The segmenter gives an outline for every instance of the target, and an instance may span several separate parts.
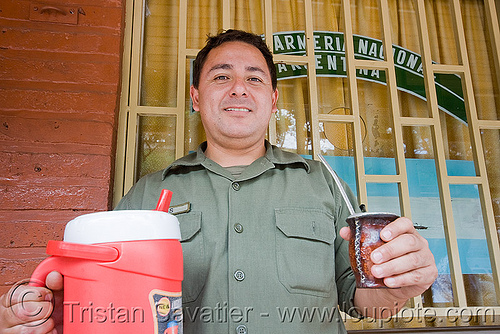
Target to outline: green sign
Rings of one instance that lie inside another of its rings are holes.
[[[316,72],[318,76],[341,77],[346,77],[346,64],[344,42],[344,34],[340,32],[319,32],[314,32],[314,44],[316,63]],[[399,90],[404,91],[425,100],[426,98],[421,55],[396,45],[393,45],[393,52],[397,86]],[[439,108],[466,123],[467,120],[460,76],[453,74],[435,74],[434,78]],[[273,36],[274,54],[305,55],[305,33],[300,31],[275,33]],[[378,60],[384,60],[383,46],[382,41],[364,36],[354,35],[355,59]],[[307,65],[300,65],[276,64],[278,80],[307,76]],[[386,85],[386,72],[375,69],[358,69],[356,74],[358,78]]]

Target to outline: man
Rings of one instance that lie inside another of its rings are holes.
[[[277,107],[278,94],[275,69],[271,54],[259,36],[236,30],[229,30],[210,39],[195,60],[193,85],[190,90],[194,110],[199,111],[208,138],[196,152],[178,160],[164,170],[142,178],[120,203],[117,209],[154,209],[162,188],[173,191],[172,206],[186,209],[178,217],[180,224],[184,257],[183,303],[185,333],[298,333],[304,331],[315,333],[342,333],[346,332],[336,306],[354,316],[380,316],[379,309],[400,307],[411,297],[421,294],[431,285],[438,274],[433,257],[424,238],[417,233],[408,219],[400,218],[382,230],[382,238],[388,242],[370,255],[375,263],[372,272],[376,277],[384,278],[386,285],[394,289],[356,289],[354,277],[349,265],[347,242],[350,236],[345,220],[349,213],[331,176],[321,164],[281,150],[269,144],[265,139],[269,119]],[[52,287],[60,288],[62,279],[54,272],[48,283]],[[316,312],[318,316],[305,319],[293,311]]]

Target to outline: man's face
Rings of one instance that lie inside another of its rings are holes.
[[[226,42],[210,51],[201,71],[198,89],[191,87],[190,93],[193,103],[193,108],[200,113],[209,143],[217,143],[224,146],[240,143],[252,144],[264,139],[271,114],[277,110],[276,104],[278,97],[278,90],[273,90],[271,78],[267,64],[262,54],[255,46],[242,42]]]

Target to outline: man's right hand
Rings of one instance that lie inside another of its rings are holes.
[[[9,292],[0,297],[0,334],[29,333],[35,334],[58,333],[62,333],[63,297],[63,278],[61,274],[57,272],[51,272],[46,279],[46,288],[42,287],[34,287],[27,284],[28,280],[17,284],[12,287]]]

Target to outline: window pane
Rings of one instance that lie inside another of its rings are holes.
[[[404,86],[409,87],[411,92],[405,91],[398,89],[398,93],[399,107],[401,116],[406,117],[416,117],[425,118],[429,117],[429,112],[428,108],[427,101],[418,96],[415,92],[423,92],[425,97],[425,91],[423,77],[415,83],[410,83],[407,81],[403,83],[402,81],[409,78],[406,76],[400,75],[396,77],[398,82],[398,87]]]
[[[395,52],[394,56],[398,93],[400,112],[401,116],[408,117],[429,117],[427,102],[425,98],[425,85],[423,77],[423,72],[420,41],[416,9],[414,1],[390,1],[389,6],[391,17],[391,35]]]
[[[239,29],[255,33],[260,35],[264,33],[264,0],[236,0],[231,2],[232,18],[234,18],[234,24],[232,25],[235,29]]]
[[[305,12],[304,1],[300,0],[272,0],[273,18],[273,26],[274,32],[300,31],[305,32]]]
[[[447,114],[441,114],[441,125],[444,137],[443,140],[445,147],[446,166],[448,175],[453,176],[476,176],[475,166],[473,160],[471,143],[467,124]]]
[[[354,157],[354,129],[352,123],[324,122],[320,122],[320,144],[321,152],[329,155]]]
[[[388,212],[396,214],[401,215],[400,205],[399,198],[399,191],[398,184],[394,183],[367,183],[367,192],[368,200],[367,207],[368,211],[373,212]]]
[[[342,9],[341,0],[325,0],[323,1],[313,1],[312,3],[314,19],[313,25],[315,31],[335,31],[335,32],[344,30],[342,16],[341,11]]]
[[[310,113],[309,106],[309,95],[308,91],[307,78],[297,78],[278,81],[278,88],[280,92],[280,97],[278,101],[278,110],[275,115],[276,119],[277,146],[289,151],[301,154],[311,154],[312,147],[311,142],[311,126],[309,117]]]
[[[340,178],[344,180],[349,186],[356,196],[357,194],[357,183],[355,171],[353,127],[351,123],[323,122],[319,122],[320,136],[320,145],[321,153]]]
[[[392,112],[390,106],[387,86],[379,83],[366,80],[358,79],[358,97],[362,127],[366,127],[366,135],[363,139],[363,152],[365,159],[365,173],[377,175],[396,175],[395,161],[394,157],[395,153],[395,143],[393,131]],[[377,75],[372,73],[373,70],[360,70],[368,76]],[[385,71],[378,72],[385,75]]]
[[[454,25],[454,14],[452,13],[451,2],[450,0],[434,0],[432,1],[425,1],[425,5],[428,35],[430,40],[431,52],[432,60],[442,64],[459,64],[458,55]]]
[[[484,153],[491,196],[492,203],[497,229],[500,233],[500,167],[500,130],[492,129],[490,130],[484,129],[480,132],[482,133],[482,142]]]
[[[463,96],[461,78],[453,74],[435,74],[436,83],[440,82],[445,83],[442,85],[436,84],[436,92],[440,109],[440,117],[445,153],[447,171],[449,176],[476,176],[476,175],[469,129],[468,121],[465,110],[465,106],[463,98],[459,98],[459,95]]]
[[[493,40],[490,31],[487,17],[484,6],[484,1],[480,1],[460,0],[462,13],[471,73],[478,116],[479,119],[492,120],[500,120],[499,96],[498,77],[500,69],[498,64],[495,60],[494,52],[500,52],[493,49]],[[497,0],[496,2],[497,10],[500,4]]]
[[[149,0],[145,2],[144,35],[142,58],[140,98],[140,104],[146,106],[157,106],[176,107],[177,103],[177,66],[178,32],[178,6],[176,1],[168,0]]]
[[[370,57],[371,60],[381,60],[376,56],[380,56],[383,49],[382,36],[382,29],[380,17],[381,17],[381,11],[378,0],[365,0],[363,1],[352,1],[357,5],[351,5],[351,11],[353,28],[355,52],[358,51],[357,44],[357,35],[360,36],[370,37],[379,41],[378,43],[370,43],[369,49],[374,49],[373,53],[375,57]],[[362,59],[366,57],[356,55],[356,58]]]
[[[145,175],[162,169],[166,167],[175,160],[175,136],[176,116],[139,116],[139,140],[137,146],[137,160],[136,180]]]
[[[350,105],[349,91],[347,87],[347,80],[343,78],[333,77],[317,77],[318,88],[319,114],[346,115],[351,115],[352,113]]]
[[[488,306],[497,305],[491,266],[479,196],[478,187],[475,185],[450,185],[450,191],[452,199],[453,216],[456,227],[461,267],[465,285],[468,306]]]
[[[206,140],[206,136],[201,120],[200,113],[196,111],[192,108],[192,102],[190,96],[190,86],[192,82],[192,72],[194,59],[186,59],[186,83],[185,92],[186,96],[185,105],[185,113],[184,136],[184,155],[196,150],[199,145]]]
[[[187,27],[186,44],[188,49],[201,49],[204,45],[208,34],[215,35],[222,27],[222,0],[201,1],[199,0],[181,0],[183,1],[187,1]]]
[[[436,170],[435,159],[430,126],[416,126],[414,127],[403,127],[403,138],[405,149],[405,159],[407,171],[412,219],[415,224],[428,227],[418,231],[428,242],[438,269],[438,277],[431,287],[422,295],[424,307],[440,307],[453,306],[453,294],[443,221],[442,216],[439,190]]]

